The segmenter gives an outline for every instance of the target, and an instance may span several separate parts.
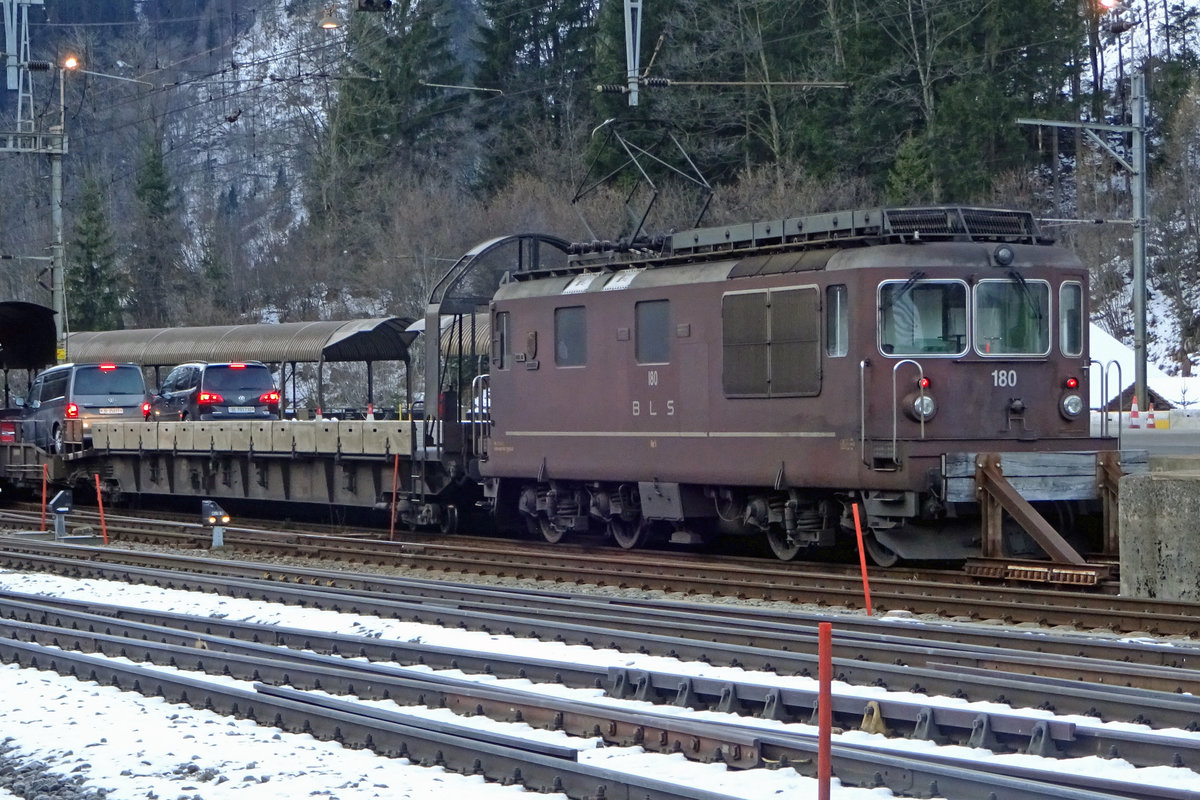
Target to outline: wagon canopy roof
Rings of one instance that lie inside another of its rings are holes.
[[[406,330],[412,320],[396,317],[357,320],[146,329],[71,333],[67,339],[68,357],[74,362],[95,361],[131,362],[145,366],[170,366],[189,361],[219,362],[256,360],[268,363],[338,361],[409,361],[409,345],[418,334]]]
[[[53,310],[37,304],[17,301],[0,302],[0,369],[36,369],[55,362],[56,348],[56,330]]]

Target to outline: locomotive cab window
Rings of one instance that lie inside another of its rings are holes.
[[[636,359],[639,364],[668,363],[670,359],[670,324],[669,301],[665,300],[639,302],[635,304],[635,347]]]
[[[879,346],[882,353],[899,356],[926,355],[961,356],[967,351],[967,287],[961,281],[911,280],[904,281],[890,281],[882,283],[879,288],[878,321]]]
[[[554,318],[555,350],[555,362],[557,366],[582,366],[586,364],[587,357],[586,346],[586,320],[584,307],[579,306],[556,308]]]
[[[1045,281],[1028,281],[1015,272],[1014,277],[1006,280],[981,280],[975,289],[974,332],[975,349],[983,356],[1044,356],[1050,351],[1049,286]]]
[[[1060,287],[1060,348],[1064,356],[1079,357],[1083,353],[1083,299],[1082,284],[1075,282],[1067,282]]]

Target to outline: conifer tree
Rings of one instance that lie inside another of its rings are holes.
[[[124,291],[124,281],[118,271],[112,233],[109,223],[104,192],[100,181],[94,176],[89,176],[84,183],[80,199],[80,208],[75,222],[66,275],[68,322],[73,330],[103,331],[123,328],[121,302]]]
[[[145,146],[137,173],[134,192],[138,208],[132,228],[129,274],[131,280],[129,310],[134,327],[163,327],[177,322],[175,311],[187,300],[182,294],[186,287],[182,279],[182,233],[163,153],[161,133],[156,132]]]

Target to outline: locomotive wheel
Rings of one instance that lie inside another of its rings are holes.
[[[548,542],[552,544],[557,544],[564,538],[566,531],[558,529],[546,516],[538,515],[536,523],[530,524],[536,524],[541,536]]]
[[[771,525],[767,532],[767,537],[771,549],[778,559],[785,561],[793,560],[803,549],[803,545],[789,542],[785,530],[776,525]]]
[[[628,550],[643,547],[648,537],[649,526],[640,515],[632,521],[628,521],[615,514],[607,523],[608,532],[622,549]]]
[[[873,533],[867,533],[864,537],[864,545],[867,554],[876,565],[886,568],[894,566],[900,561],[899,555],[888,547],[877,540]]]

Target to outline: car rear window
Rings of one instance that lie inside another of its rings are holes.
[[[145,385],[140,368],[133,366],[119,366],[105,369],[98,366],[77,368],[75,375],[74,390],[75,395],[145,395]]]
[[[255,392],[264,393],[274,389],[274,383],[270,371],[263,365],[247,365],[241,368],[229,366],[210,366],[206,368],[203,380],[203,389],[218,393],[233,392]]]

